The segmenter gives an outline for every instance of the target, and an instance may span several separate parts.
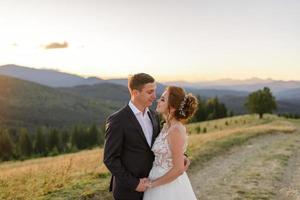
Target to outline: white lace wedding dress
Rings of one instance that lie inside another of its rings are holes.
[[[171,182],[157,187],[146,190],[144,194],[143,200],[195,200],[197,199],[194,193],[190,182],[188,177],[186,173],[184,173]],[[154,152],[155,158],[152,168],[149,175],[149,179],[154,180],[164,175],[171,169],[173,165],[172,160],[172,156],[169,144],[167,138],[168,132],[168,128],[166,124],[164,124],[162,131],[156,139],[153,145],[152,150]],[[185,146],[183,150],[183,154],[185,152],[187,144],[187,137],[186,139]]]

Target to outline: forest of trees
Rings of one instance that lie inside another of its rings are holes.
[[[228,111],[228,110],[225,105],[225,104],[219,101],[218,97],[211,98],[206,100],[201,99],[200,95],[199,97],[198,95],[198,109],[195,114],[194,117],[189,121],[194,122],[199,122],[208,120],[212,120],[226,117],[230,116],[234,116],[233,111]]]
[[[75,152],[79,150],[101,146],[104,144],[104,128],[99,128],[94,124],[89,127],[78,125],[70,129],[62,129],[39,127],[35,132],[31,133],[25,128],[15,129],[0,129],[0,161],[13,160],[20,160],[37,157],[51,156],[60,154],[65,153]]]
[[[288,113],[284,113],[282,114],[278,114],[279,117],[282,117],[294,119],[300,119],[300,115],[296,114]]]

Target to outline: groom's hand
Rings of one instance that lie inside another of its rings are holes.
[[[147,185],[148,181],[148,179],[147,178],[143,178],[141,179],[140,180],[140,181],[136,189],[136,191],[141,192],[142,192],[146,191],[148,183]]]

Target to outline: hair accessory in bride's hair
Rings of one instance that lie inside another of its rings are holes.
[[[185,117],[186,115],[185,111],[183,110],[188,98],[188,97],[186,94],[183,100],[180,105],[179,109],[178,109],[180,114]]]

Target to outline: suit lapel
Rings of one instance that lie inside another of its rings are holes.
[[[153,116],[153,114],[150,110],[148,113],[150,119],[152,123],[153,132],[151,142],[151,147],[152,147],[156,138],[158,134],[158,125],[156,119],[155,121],[155,116]]]
[[[140,124],[137,119],[135,115],[129,106],[128,104],[127,107],[126,107],[128,111],[127,114],[128,112],[128,116],[130,120],[134,125],[134,127],[136,127],[139,133],[139,134],[147,145],[149,147],[147,140]]]

